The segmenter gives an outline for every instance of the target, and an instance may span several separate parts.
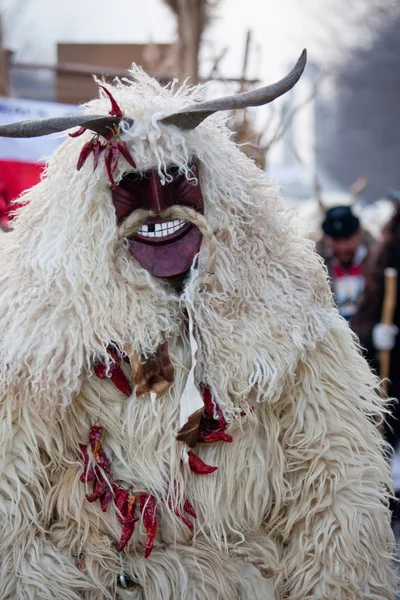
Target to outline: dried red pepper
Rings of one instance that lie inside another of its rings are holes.
[[[101,467],[106,473],[111,474],[111,467],[109,461],[101,444],[100,439],[104,429],[102,426],[96,425],[92,425],[89,430],[89,442],[91,446],[93,456],[95,461],[97,465]]]
[[[176,508],[173,507],[171,498],[168,496],[168,505],[171,510],[173,510],[174,514],[187,526],[190,531],[193,531],[194,527],[192,522],[180,511]],[[183,510],[193,517],[198,518],[191,503],[187,499],[183,506]]]
[[[114,353],[109,352],[113,359],[113,362],[110,366],[108,372],[111,380],[118,389],[124,394],[128,396],[132,395],[132,389],[127,378],[125,374],[120,366],[121,362],[121,358]],[[102,379],[107,379],[107,365],[103,362],[96,365],[95,364],[94,371],[97,376]]]
[[[100,425],[92,425],[89,429],[89,442],[92,448],[93,449],[96,444],[100,439],[104,430],[104,427]]]
[[[117,367],[111,374],[111,380],[118,389],[120,391],[127,396],[130,396],[132,393],[132,389],[126,376],[121,367]]]
[[[111,169],[111,158],[112,160],[111,152],[111,148],[107,147],[105,151],[105,153],[104,158],[108,176],[110,181],[113,186],[115,185],[115,182],[113,177],[113,173]]]
[[[128,491],[118,487],[115,490],[115,505],[117,510],[116,514],[118,521],[122,524],[124,524],[126,519],[127,505],[129,495]]]
[[[110,487],[110,483],[106,482],[107,484],[106,489],[104,495],[100,498],[100,502],[101,510],[106,513],[108,505],[112,500],[113,498],[113,491],[111,485]]]
[[[148,558],[153,548],[154,540],[156,535],[157,529],[156,498],[149,494],[144,492],[139,495],[140,511],[142,515],[143,523],[147,533],[144,558]]]
[[[135,524],[139,519],[135,517],[136,497],[133,495],[128,495],[126,505],[126,515],[124,521],[122,532],[118,547],[118,551],[121,552],[125,547],[131,538],[135,528]]]
[[[114,173],[118,165],[119,157],[120,155],[118,146],[117,142],[113,141],[111,143],[110,141],[111,155],[112,159],[111,160],[111,167],[112,173]]]
[[[93,142],[91,139],[90,141],[85,143],[82,148],[79,156],[76,168],[78,172],[82,168],[87,159],[94,150]]]
[[[185,516],[187,515],[176,513],[175,513],[188,528],[192,532],[194,528],[193,524],[188,517]]]
[[[197,518],[197,515],[193,506],[187,498],[183,506],[184,511],[190,515],[194,518]]]
[[[100,498],[105,494],[107,486],[107,483],[105,479],[98,473],[97,474],[97,479],[94,484],[92,494],[88,495],[87,493],[86,498],[88,502],[92,503],[99,499]]]
[[[210,390],[206,386],[202,386],[202,391],[203,399],[205,406],[205,415],[211,419],[217,421],[219,427],[223,432],[227,427],[227,423],[222,411],[218,405],[213,402]]]
[[[68,134],[70,137],[74,138],[79,136],[83,134],[86,130],[86,128],[82,127],[79,128],[79,129],[74,132]]]
[[[221,441],[231,443],[233,440],[232,436],[228,434],[223,431],[217,430],[219,431],[210,431],[208,432],[199,430],[198,439],[199,442],[208,443],[218,442]]]
[[[86,445],[79,445],[79,447],[83,456],[84,462],[84,470],[80,477],[80,481],[84,483],[86,483],[93,480],[95,475],[95,470],[96,469],[92,468],[89,469],[89,456]]]
[[[120,142],[119,141],[118,146],[119,151],[128,163],[129,164],[134,168],[136,168],[136,164],[133,159],[128,150],[126,142]]]
[[[205,463],[196,455],[191,451],[188,452],[190,470],[197,474],[209,474],[215,472],[219,467],[208,465]]]
[[[105,148],[105,146],[99,141],[101,140],[96,140],[93,144],[94,148],[93,155],[94,155],[93,162],[93,171],[95,171],[98,165],[98,161],[100,154]]]
[[[109,90],[104,86],[100,84],[98,84],[101,89],[106,93],[110,100],[111,104],[111,109],[109,112],[110,115],[118,117],[122,117],[123,116],[122,111],[115,99]]]

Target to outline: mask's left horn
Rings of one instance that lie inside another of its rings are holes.
[[[121,121],[121,117],[110,116],[88,115],[81,114],[79,115],[67,115],[59,117],[18,122],[2,125],[0,127],[0,137],[28,138],[42,136],[67,130],[71,128],[82,127],[100,135],[105,136]],[[123,119],[129,126],[133,124],[132,119]]]

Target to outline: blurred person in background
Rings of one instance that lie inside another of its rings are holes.
[[[384,297],[384,272],[387,267],[394,268],[400,275],[400,202],[396,207],[394,214],[383,230],[382,239],[372,254],[366,267],[365,288],[357,311],[352,320],[352,326],[365,350],[367,358],[377,372],[379,368],[379,352],[386,350],[391,351],[391,356],[388,395],[400,399],[400,336],[398,335],[400,326],[400,300],[399,293],[400,277],[397,278],[397,301],[392,325],[387,325],[380,322]],[[400,438],[400,407],[398,403],[394,403],[389,416],[385,425],[385,436],[388,442],[394,447]]]
[[[336,206],[327,211],[322,225],[324,236],[317,248],[317,250],[324,260],[328,270],[331,286],[340,315],[349,321],[356,312],[359,300],[364,287],[364,275],[365,265],[375,240],[367,231],[362,229],[358,218],[353,212],[350,206]]]
[[[386,350],[390,352],[390,365],[388,390],[388,396],[394,398],[389,407],[389,412],[383,425],[383,433],[386,440],[392,447],[391,466],[396,498],[400,499],[400,405],[398,401],[400,397],[400,299],[399,292],[400,278],[397,276],[397,300],[392,324],[381,323],[382,308],[384,300],[385,278],[384,272],[386,268],[395,268],[400,276],[400,193],[397,205],[392,217],[383,230],[382,239],[371,256],[366,267],[365,288],[357,311],[352,320],[352,326],[365,350],[366,356],[373,368],[379,373],[379,353]],[[398,502],[392,502],[393,522],[398,531],[400,522],[400,507]]]

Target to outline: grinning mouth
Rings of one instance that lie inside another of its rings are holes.
[[[142,225],[137,231],[137,235],[148,238],[163,238],[175,233],[184,227],[188,222],[184,220],[179,219],[175,220],[163,222],[150,223]]]
[[[194,226],[191,222],[184,219],[174,219],[164,220],[152,217],[136,231],[133,237],[140,243],[153,246],[160,245],[170,244],[176,241],[185,235]]]

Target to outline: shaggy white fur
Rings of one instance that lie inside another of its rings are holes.
[[[206,241],[181,296],[139,267],[120,240],[103,160],[94,173],[89,160],[78,174],[75,168],[80,149],[91,134],[67,139],[52,158],[43,181],[24,195],[27,204],[19,213],[12,232],[0,237],[0,523],[0,598],[6,600],[133,598],[139,600],[306,600],[390,600],[394,597],[395,577],[391,562],[392,542],[387,497],[391,484],[375,422],[384,410],[373,378],[348,328],[334,309],[324,270],[310,242],[300,238],[289,216],[278,212],[274,185],[234,145],[220,115],[209,118],[194,131],[184,132],[158,123],[159,118],[181,109],[201,97],[201,89],[165,88],[136,68],[131,81],[116,82],[111,90],[125,114],[136,122],[123,136],[140,171],[155,167],[168,180],[167,165],[176,163],[190,180],[192,156],[198,161],[206,218],[217,240],[216,279],[212,288],[200,287],[209,263]],[[160,525],[151,557],[143,557],[145,534],[141,520],[122,556],[123,569],[136,585],[127,591],[116,587],[120,566],[116,544],[122,530],[110,505],[106,513],[84,499],[88,487],[78,480],[83,468],[78,445],[88,443],[88,428],[98,420],[105,428],[104,447],[111,460],[114,479],[134,492],[149,491],[157,499]],[[189,305],[194,313],[199,351],[196,380],[207,384],[228,421],[233,443],[200,444],[194,451],[219,470],[208,476],[195,475],[181,461],[181,447],[174,437],[179,426],[179,401],[190,367],[189,343],[184,323],[184,307]],[[92,373],[94,360],[108,360],[106,349],[110,342],[123,349],[128,344],[143,358],[150,356],[167,339],[176,379],[169,391],[153,405],[149,395],[127,398],[108,380],[101,380]],[[174,514],[187,497],[198,512],[193,535]],[[105,97],[88,104],[89,112],[107,114],[110,105]],[[132,168],[121,158],[116,180]],[[85,568],[77,568],[79,554],[83,554]]]

